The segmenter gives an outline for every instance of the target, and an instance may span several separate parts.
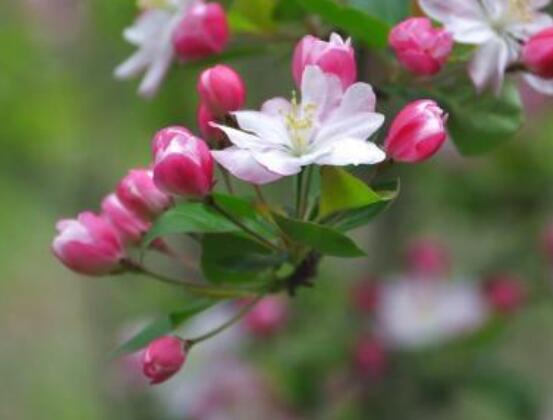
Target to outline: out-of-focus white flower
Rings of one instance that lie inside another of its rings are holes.
[[[483,326],[488,318],[489,310],[486,302],[479,288],[469,282],[464,281],[444,282],[428,282],[405,278],[383,285],[376,312],[378,332],[386,343],[391,347],[408,349],[416,349],[443,343],[458,336],[472,332]]]
[[[509,65],[519,60],[521,55],[522,45],[531,36],[545,27],[552,25],[553,21],[549,15],[539,11],[549,4],[550,0],[419,0],[421,7],[428,16],[444,24],[445,28],[452,33],[455,41],[461,43],[478,45],[469,67],[469,73],[477,89],[481,91],[486,87],[491,86],[496,94],[500,92],[503,84],[505,73]],[[528,73],[524,76],[533,87],[545,93],[553,93],[553,83]]]
[[[197,0],[141,0],[138,5],[145,10],[137,18],[133,25],[124,30],[123,35],[126,41],[136,46],[138,50],[129,58],[117,67],[114,72],[115,77],[119,79],[128,79],[146,72],[139,88],[139,94],[145,97],[152,97],[157,91],[175,56],[172,40],[173,33],[189,8],[194,4]]]
[[[317,66],[307,66],[302,77],[301,103],[294,98],[290,103],[282,98],[276,98],[266,102],[260,111],[240,111],[233,113],[241,130],[224,126],[216,126],[225,132],[234,146],[224,150],[213,152],[215,159],[236,177],[255,184],[262,184],[274,181],[282,177],[299,173],[303,166],[314,164],[338,166],[379,163],[385,159],[385,154],[374,143],[365,141],[380,128],[384,121],[384,116],[375,112],[376,98],[370,85],[358,82],[352,85],[344,92],[339,79],[331,74],[326,74]]]

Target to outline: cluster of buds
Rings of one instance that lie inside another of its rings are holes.
[[[89,212],[81,213],[76,219],[62,220],[57,224],[59,234],[54,240],[52,246],[54,252],[61,262],[71,269],[82,274],[95,276],[116,273],[122,269],[122,264],[127,254],[126,246],[138,245],[154,219],[172,205],[172,200],[170,196],[159,189],[155,184],[153,178],[153,171],[149,169],[134,169],[120,181],[115,193],[108,194],[104,199],[101,206],[102,211],[99,215]]]

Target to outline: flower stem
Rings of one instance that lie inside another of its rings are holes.
[[[295,208],[296,210],[296,217],[299,218],[300,216],[302,198],[303,182],[303,174],[304,174],[303,170],[297,175],[296,180],[296,192],[295,190],[296,196]]]
[[[218,327],[206,333],[195,338],[186,340],[190,347],[196,344],[206,340],[222,332],[233,325],[237,322],[251,310],[263,297],[263,295],[259,295],[254,299],[246,305],[229,320]]]
[[[227,170],[221,166],[220,167],[221,171],[224,182],[227,190],[230,195],[234,195],[234,190],[233,185],[231,179]]]
[[[154,272],[142,265],[132,260],[125,260],[124,265],[128,271],[146,275],[161,282],[182,287],[188,292],[200,296],[214,298],[238,298],[251,297],[253,293],[244,290],[228,289],[206,285],[175,279],[165,275]]]
[[[207,204],[217,211],[231,222],[248,234],[260,243],[265,246],[276,251],[280,251],[280,248],[257,233],[251,229],[231,214],[224,209],[218,205],[212,197],[208,197],[206,201]]]
[[[309,200],[309,195],[312,181],[313,173],[313,166],[309,166],[306,171],[307,172],[307,176],[305,182],[302,201],[300,208],[300,213],[299,215],[301,219],[304,219],[308,208]]]

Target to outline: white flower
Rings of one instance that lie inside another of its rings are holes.
[[[469,65],[469,73],[476,87],[480,91],[490,85],[496,94],[500,92],[502,87],[505,73],[509,65],[519,60],[523,43],[532,35],[544,28],[551,25],[553,21],[549,15],[538,11],[549,4],[550,0],[419,0],[422,8],[427,15],[444,24],[445,28],[452,33],[455,40],[460,43],[479,45]],[[527,74],[532,85],[536,87],[536,78],[545,83],[545,80]]]
[[[128,79],[136,76],[143,72],[145,74],[138,91],[141,96],[152,97],[158,90],[175,57],[172,41],[173,33],[187,11],[195,2],[194,0],[143,0],[138,4],[144,6],[145,10],[139,15],[134,24],[124,30],[123,35],[126,41],[137,46],[138,50],[130,57],[116,68],[114,72],[115,77],[119,79]]]
[[[241,130],[224,126],[216,126],[225,132],[234,146],[222,151],[213,152],[215,159],[235,176],[251,183],[262,184],[274,181],[280,177],[293,175],[299,173],[303,167],[311,164],[340,166],[377,163],[385,160],[385,154],[373,143],[365,141],[384,123],[384,116],[375,112],[375,96],[370,85],[363,83],[354,83],[344,93],[339,80],[336,76],[325,74],[318,66],[307,66],[302,77],[301,103],[294,98],[289,102],[281,98],[276,98],[266,102],[260,111],[241,111],[233,113]]]
[[[472,283],[460,281],[453,282],[425,281],[409,278],[388,283],[383,286],[376,312],[378,332],[389,346],[400,348],[415,349],[440,344],[461,335],[474,331],[483,325],[488,317],[488,307],[484,298],[477,287]]]

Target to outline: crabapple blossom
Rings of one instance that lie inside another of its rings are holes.
[[[155,95],[171,65],[177,56],[184,60],[193,59],[222,51],[228,39],[228,31],[225,14],[221,7],[216,3],[206,3],[202,0],[165,0],[153,1],[141,1],[144,10],[139,14],[133,25],[125,29],[123,33],[125,40],[139,48],[134,54],[115,69],[114,74],[117,79],[129,79],[145,73],[138,91],[140,95],[148,98]]]
[[[410,273],[415,276],[424,279],[439,278],[448,274],[450,267],[450,256],[446,247],[437,241],[429,238],[424,238],[414,241],[408,248],[406,257],[407,261],[407,267]]]
[[[186,360],[186,345],[184,341],[177,337],[173,336],[163,336],[151,342],[142,354],[142,366],[144,375],[149,378],[152,385],[162,383],[170,378],[179,371]]]
[[[519,60],[522,52],[522,44],[539,31],[552,25],[553,21],[550,16],[539,11],[549,4],[549,0],[419,0],[420,6],[428,16],[444,25],[445,29],[452,33],[455,42],[478,45],[469,66],[469,74],[477,90],[481,91],[490,85],[496,94],[500,93],[503,83],[505,74],[509,66]],[[526,74],[525,77],[533,87],[546,93],[550,90],[553,94],[553,83],[549,83],[536,75]]]
[[[114,192],[105,197],[102,203],[102,214],[116,229],[123,243],[128,244],[138,244],[150,227],[150,223],[144,220],[126,207],[120,200]]]
[[[203,138],[217,143],[221,143],[225,138],[224,133],[218,128],[213,126],[214,123],[216,123],[216,118],[205,104],[200,104],[197,111],[197,121],[200,132]]]
[[[480,290],[470,282],[462,281],[419,282],[408,278],[389,282],[382,286],[376,314],[379,335],[387,345],[398,348],[415,349],[441,344],[454,338],[474,331],[483,326],[489,315],[489,307]]]
[[[171,127],[157,133],[153,140],[154,160],[153,174],[155,184],[162,190],[168,193],[185,196],[200,197],[207,195],[213,187],[214,182],[213,178],[214,168],[213,158],[207,145],[203,140],[194,136],[185,128]]]
[[[399,61],[405,69],[413,73],[420,75],[430,76],[439,72],[448,59],[451,53],[453,45],[453,39],[451,34],[443,29],[437,28],[433,28],[430,19],[417,17],[419,18],[410,18],[400,23],[394,27],[390,33],[389,40],[390,45],[394,50]]]
[[[386,351],[383,345],[378,338],[369,336],[364,336],[356,342],[355,351],[355,362],[356,368],[362,375],[377,379],[383,375],[388,363]]]
[[[323,165],[340,166],[379,163],[385,159],[385,154],[374,143],[365,141],[380,128],[384,121],[384,116],[375,112],[376,98],[370,85],[358,82],[352,85],[344,92],[336,75],[325,74],[318,66],[306,66],[302,80],[301,102],[294,97],[290,103],[280,97],[265,102],[260,111],[239,111],[232,114],[236,119],[239,129],[221,125],[216,125],[226,134],[233,146],[221,151],[214,151],[213,155],[216,161],[238,178],[254,184],[263,184],[275,181],[281,177],[298,174],[305,165]]]
[[[91,212],[83,212],[75,219],[68,219],[60,220],[56,226],[59,233],[55,238],[52,245],[53,252],[60,261],[69,268],[82,274],[96,276],[109,274],[117,271],[120,267],[120,263],[126,255],[117,231],[107,220]]]
[[[392,124],[384,145],[387,154],[393,159],[400,162],[415,163],[428,159],[437,152],[444,142],[447,136],[445,127],[446,115],[442,109],[432,100],[421,99],[413,102],[409,104],[397,115]]]
[[[132,169],[119,183],[116,190],[117,196],[124,206],[139,216],[146,220],[152,220],[169,208],[172,203],[171,197],[155,186],[153,179],[153,171],[150,169]]]
[[[244,105],[246,98],[246,89],[243,80],[235,70],[228,66],[224,65],[216,65],[214,67],[204,70],[199,77],[197,87],[202,103],[213,115],[219,118],[232,111],[237,111]]]
[[[332,33],[328,42],[307,34],[297,45],[294,52],[292,64],[292,73],[297,86],[301,87],[305,69],[307,66],[314,65],[318,66],[323,72],[337,76],[342,84],[343,89],[347,89],[351,85],[357,80],[357,69],[354,50],[349,39],[344,41],[338,34]]]

